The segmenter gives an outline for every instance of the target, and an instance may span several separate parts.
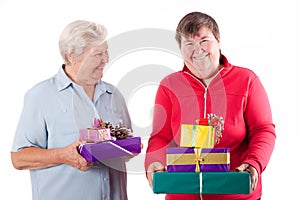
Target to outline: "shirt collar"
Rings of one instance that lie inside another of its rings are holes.
[[[59,91],[61,91],[69,87],[73,83],[71,79],[67,76],[64,70],[65,65],[63,64],[60,68],[57,74],[57,78],[58,86],[57,84],[58,90]]]
[[[64,70],[65,65],[63,64],[60,68],[57,75],[58,87],[58,91],[61,91],[73,85],[74,83],[67,75]],[[95,96],[96,98],[100,96],[101,94],[105,93],[112,94],[113,92],[113,88],[109,87],[104,81],[100,80],[96,85],[95,92]]]
[[[100,80],[96,85],[95,90],[95,97],[99,96],[104,93],[112,94],[113,92],[112,88],[109,87],[104,81]]]

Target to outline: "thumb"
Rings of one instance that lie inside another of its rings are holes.
[[[151,188],[152,188],[152,184],[153,180],[152,182],[153,177],[153,173],[159,171],[163,171],[165,170],[163,165],[159,162],[155,162],[151,163],[148,167],[147,173],[146,171],[148,181]]]
[[[237,166],[236,170],[241,172],[246,170],[249,166],[249,164],[245,163],[241,164],[238,168]]]

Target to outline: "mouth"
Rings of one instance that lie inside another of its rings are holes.
[[[104,67],[105,66],[100,66],[95,69],[103,71]]]
[[[193,60],[201,60],[205,59],[208,55],[209,54],[200,54],[202,55],[192,56]]]

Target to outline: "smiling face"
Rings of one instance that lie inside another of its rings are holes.
[[[201,26],[197,32],[197,33],[186,36],[187,37],[181,36],[181,51],[185,64],[194,75],[201,79],[205,79],[209,78],[214,75],[217,70],[219,65],[220,51],[220,42],[215,37],[210,29],[205,26]]]
[[[108,50],[108,46],[107,42],[103,42],[101,45],[94,47],[86,49],[78,60],[74,63],[72,68],[74,73],[73,80],[75,82],[81,85],[87,85],[85,86],[94,85],[102,78],[103,74],[104,67],[109,60]]]

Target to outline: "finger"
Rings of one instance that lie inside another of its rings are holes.
[[[88,163],[85,158],[79,155],[78,158],[78,163],[82,166],[87,166],[88,164]]]
[[[241,172],[246,170],[249,166],[249,164],[244,163],[242,164],[238,167],[237,166],[236,170]]]
[[[251,166],[250,165],[246,171],[248,171],[250,173],[251,185],[251,190],[254,191],[257,185],[258,179],[258,174],[255,168]]]
[[[88,162],[87,166],[90,168],[94,166],[94,163],[92,162]]]
[[[257,183],[257,181],[255,177],[251,176],[251,190],[254,191],[256,187]]]
[[[82,171],[86,171],[90,169],[93,165],[93,163],[87,163],[87,165],[82,167],[81,169]]]
[[[165,168],[163,167],[161,168],[160,168],[154,171],[157,171],[155,172],[161,171],[165,171]]]
[[[250,174],[251,184],[251,191],[254,191],[256,187],[257,182],[256,177],[252,174],[250,172],[251,176]]]
[[[158,162],[154,164],[153,167],[153,171],[156,172],[161,171],[165,171],[165,167],[159,162]]]
[[[88,142],[84,140],[80,140],[81,142],[81,144],[86,144]]]
[[[77,141],[76,140],[74,144],[75,146],[77,148],[84,143],[82,142],[84,141],[78,140]]]
[[[149,185],[152,189],[152,182],[153,176],[153,172],[147,172],[147,177],[149,184]]]

